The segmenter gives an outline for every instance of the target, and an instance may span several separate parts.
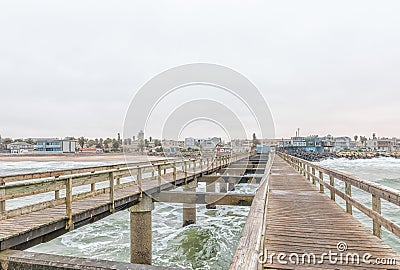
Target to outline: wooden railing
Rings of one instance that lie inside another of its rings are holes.
[[[376,183],[360,179],[351,175],[345,174],[332,169],[325,168],[311,163],[305,160],[283,153],[279,153],[280,156],[295,168],[298,172],[302,174],[314,184],[318,183],[320,192],[324,192],[326,187],[330,192],[330,197],[334,202],[337,196],[341,197],[346,202],[346,213],[353,214],[353,206],[373,220],[373,234],[381,239],[382,233],[382,226],[390,232],[400,238],[400,226],[382,215],[381,210],[381,201],[382,199],[396,206],[400,206],[400,191],[395,189],[380,185]],[[352,187],[357,188],[371,195],[371,208],[360,202],[352,194]],[[344,192],[338,189],[335,185],[336,180],[344,182]],[[324,175],[329,176],[329,182],[324,180]]]
[[[176,183],[178,173],[182,173],[181,177],[186,179],[191,175],[208,170],[214,170],[227,165],[231,162],[241,159],[248,156],[248,155],[222,156],[218,156],[214,158],[177,160],[169,161],[163,160],[145,164],[144,162],[86,168],[16,175],[0,177],[0,220],[9,218],[29,213],[58,205],[65,204],[66,208],[66,215],[69,221],[67,227],[71,225],[72,221],[72,202],[104,193],[109,193],[110,211],[114,211],[114,190],[121,189],[130,186],[137,185],[141,195],[143,182],[157,179],[159,188],[162,183],[162,176],[167,174],[168,169],[172,170],[172,181]],[[29,196],[48,193],[54,191],[54,198],[42,202],[20,207],[14,209],[6,210],[6,204],[7,200],[22,198]],[[73,187],[90,186],[90,191],[77,194],[73,194]],[[108,187],[96,188],[96,183],[103,183],[108,182]],[[128,181],[121,183],[120,179],[126,177],[131,177]],[[60,197],[60,191],[65,191],[65,197]],[[147,177],[143,176],[147,173]]]
[[[269,185],[269,180],[270,172],[274,158],[274,154],[269,154],[267,163],[265,167],[264,174],[253,200],[247,219],[246,223],[243,229],[241,237],[229,268],[231,270],[240,270],[245,269],[252,270],[261,269],[262,267],[259,260],[260,254],[264,249],[265,233],[265,223],[267,208]]]

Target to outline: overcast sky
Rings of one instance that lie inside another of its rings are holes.
[[[0,1],[0,134],[4,137],[61,137],[66,136],[115,137],[117,132],[122,132],[125,114],[136,91],[147,81],[157,74],[169,68],[188,63],[204,62],[224,65],[240,72],[255,84],[269,104],[275,121],[276,137],[291,137],[299,127],[301,134],[362,135],[370,136],[374,131],[379,136],[400,136],[399,114],[400,84],[400,1],[388,1],[193,1],[13,1]]]

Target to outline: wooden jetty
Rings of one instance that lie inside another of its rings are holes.
[[[232,262],[230,269],[400,269],[400,255],[380,239],[382,226],[399,238],[399,226],[380,214],[380,200],[385,199],[396,207],[400,206],[400,192],[383,186],[332,170],[317,166],[307,161],[280,153],[273,161],[269,174],[265,176],[255,197],[240,241]],[[370,194],[372,203],[371,209],[351,196],[351,189],[352,185]],[[373,220],[373,231],[369,230],[351,215],[353,205]],[[345,210],[335,202],[337,196],[342,197],[346,202]],[[344,183],[345,191],[341,191],[338,185],[339,180]],[[324,194],[324,190],[329,190],[330,194]]]
[[[278,155],[222,156],[215,159],[167,160],[156,161],[151,164],[130,164],[25,175],[8,176],[0,178],[0,269],[96,269],[100,264],[102,269],[173,269],[163,267],[151,266],[151,215],[155,202],[166,202],[183,203],[183,226],[196,222],[196,204],[250,206],[249,214],[230,267],[233,269],[400,269],[400,256],[382,240],[382,227],[396,237],[400,237],[400,226],[381,213],[381,199],[396,207],[400,207],[400,191],[389,188],[329,169],[318,166],[301,159],[280,153]],[[131,225],[131,264],[77,258],[67,259],[63,256],[26,252],[22,250],[33,246],[123,209],[129,209]],[[51,194],[52,198],[39,203],[14,209],[6,209],[7,201],[39,194]],[[232,191],[238,183],[259,183],[256,194],[242,194]],[[352,215],[354,206],[372,220],[373,230],[369,230]],[[357,188],[371,195],[370,203],[361,202],[351,194],[352,188]],[[197,182],[206,182],[206,192],[196,192]],[[87,186],[91,190],[77,194],[73,188]],[[338,196],[345,201],[345,209],[336,203]],[[183,186],[183,190],[175,190],[179,186]]]

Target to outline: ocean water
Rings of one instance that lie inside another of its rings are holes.
[[[249,207],[223,206],[218,206],[216,210],[210,210],[202,206],[197,206],[197,223],[183,228],[182,223],[182,204],[174,204],[156,203],[156,207],[153,213],[153,264],[174,267],[182,267],[190,269],[228,269],[233,254],[235,250],[248,214]],[[51,241],[32,247],[29,251],[120,261],[129,262],[129,213],[125,209],[97,222],[85,226],[63,235]],[[321,165],[355,175],[361,178],[379,183],[400,190],[400,160],[388,158],[379,158],[368,160],[349,160],[345,159],[327,160],[318,163]],[[56,169],[103,165],[108,163],[90,162],[0,162],[0,175],[18,173]],[[400,224],[400,210],[383,202],[382,208],[384,215]],[[399,239],[384,231],[383,237],[392,247],[399,251],[400,247]],[[237,192],[254,193],[257,185],[243,185],[237,187]],[[372,222],[361,213],[354,211],[355,216],[361,220],[366,227],[371,227]],[[353,189],[353,195],[363,201],[370,201],[369,195]],[[204,190],[204,186],[200,182],[199,190]],[[345,205],[338,199],[339,204]],[[14,202],[17,207],[19,202]]]

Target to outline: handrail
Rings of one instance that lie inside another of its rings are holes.
[[[264,248],[265,228],[265,219],[267,210],[267,206],[269,189],[269,181],[272,164],[274,160],[274,155],[270,153],[263,177],[254,197],[247,219],[246,223],[243,229],[241,237],[229,268],[231,270],[240,270],[244,269],[255,270],[260,269],[261,266],[259,258]]]
[[[382,225],[390,232],[400,238],[400,226],[387,218],[382,216],[381,209],[381,198],[392,204],[400,207],[400,191],[392,188],[388,187],[369,181],[357,178],[357,177],[334,170],[322,167],[305,160],[280,152],[277,154],[285,160],[300,173],[304,175],[308,180],[315,184],[318,182],[320,191],[323,192],[326,187],[330,192],[330,196],[331,200],[335,201],[337,195],[346,201],[346,212],[352,215],[352,207],[355,207],[367,216],[373,220],[373,234],[381,239],[382,233]],[[371,194],[372,208],[366,206],[352,197],[352,186]],[[342,192],[335,187],[335,179],[344,182],[346,191]],[[329,182],[324,181],[324,174],[329,175]],[[317,170],[319,173],[317,177],[316,173]]]
[[[138,185],[140,194],[142,191],[142,183],[150,179],[155,180],[155,175],[157,172],[158,185],[161,186],[161,175],[167,174],[167,169],[172,168],[173,181],[177,180],[177,172],[183,172],[186,179],[193,174],[200,173],[210,168],[215,169],[225,166],[231,162],[242,158],[248,155],[237,155],[225,156],[218,156],[211,160],[208,158],[188,159],[168,161],[159,161],[149,164],[143,164],[143,162],[125,164],[125,167],[120,164],[113,166],[102,166],[80,169],[54,171],[58,176],[51,178],[48,177],[49,172],[34,174],[20,174],[16,177],[23,180],[6,185],[4,181],[0,184],[0,220],[40,210],[62,204],[66,204],[66,214],[69,220],[72,218],[72,202],[74,201],[104,193],[110,193],[110,211],[114,211],[114,190],[133,185]],[[46,201],[26,206],[22,206],[15,209],[6,210],[5,206],[7,200],[46,193],[54,191],[54,199],[50,199]],[[72,194],[72,187],[90,185],[90,191],[77,194]],[[136,180],[132,180],[121,184],[120,178],[132,176],[136,175]],[[105,188],[96,189],[95,184],[108,181],[109,185]],[[60,198],[60,190],[65,190],[65,197]],[[144,178],[142,174],[147,172],[151,173],[151,176]],[[10,179],[15,176],[5,176],[1,179]],[[32,181],[23,181],[28,179]]]
[[[62,175],[71,175],[79,173],[87,172],[91,172],[94,170],[105,169],[103,170],[112,169],[116,169],[127,166],[134,166],[140,164],[148,164],[148,161],[138,161],[140,162],[128,163],[123,163],[108,165],[94,166],[74,169],[70,169],[56,170],[46,171],[31,173],[26,173],[6,175],[0,176],[0,183],[8,183],[29,180],[34,179],[45,178],[49,178],[53,177],[56,178]],[[151,161],[152,164],[156,162],[164,161],[164,159],[157,160]]]

